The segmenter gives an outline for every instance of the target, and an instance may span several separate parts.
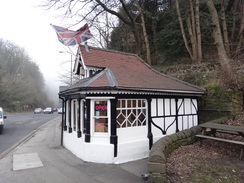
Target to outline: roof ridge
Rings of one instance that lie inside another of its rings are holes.
[[[90,46],[87,48],[95,49],[96,50],[105,51],[113,53],[123,54],[124,55],[128,55],[135,56],[140,58],[137,54],[125,52],[116,50],[109,49],[96,47]],[[85,46],[84,45],[80,45],[80,47],[84,47],[85,49]]]
[[[104,69],[106,70],[106,74],[108,78],[110,86],[118,86],[118,84],[114,75],[112,71],[108,68]]]
[[[109,85],[113,87],[118,86],[117,82],[113,73],[110,69],[106,68],[102,70],[91,78],[89,79],[90,78],[86,78],[88,79],[83,86],[86,87],[93,83],[95,81],[103,75],[106,74],[109,84]]]
[[[104,74],[104,70],[101,71],[93,76],[94,77],[88,78],[87,77],[88,81],[82,86],[87,87],[88,86],[96,80],[101,76]]]

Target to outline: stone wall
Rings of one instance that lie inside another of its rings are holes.
[[[154,144],[151,150],[149,155],[148,166],[149,177],[148,178],[148,183],[162,183],[166,182],[167,178],[166,165],[166,161],[169,154],[174,150],[183,145],[185,145],[192,144],[196,139],[195,140],[195,135],[200,133],[201,131],[201,127],[197,126],[196,126],[189,129],[181,131],[171,135],[166,136],[160,139],[155,143]],[[215,123],[225,123],[228,119],[227,117],[223,117],[216,120],[210,121],[208,122]]]

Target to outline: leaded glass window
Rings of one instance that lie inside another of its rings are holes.
[[[117,105],[117,115],[116,119],[117,123],[117,128],[121,128],[138,126],[142,126],[146,125],[147,111],[147,103],[145,99],[119,99]]]

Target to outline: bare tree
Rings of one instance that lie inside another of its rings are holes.
[[[140,35],[136,21],[137,16],[133,16],[130,12],[127,5],[124,0],[114,1],[113,2],[115,3],[109,4],[110,1],[108,1],[104,3],[103,2],[99,0],[95,0],[97,3],[97,5],[101,6],[103,9],[104,10],[114,15],[119,18],[119,19],[130,27],[133,33],[135,40],[135,50],[136,54],[141,55],[141,42]],[[110,7],[112,6],[113,8],[114,6],[118,7],[120,6],[122,7],[124,11],[123,12],[124,14],[120,13],[122,12],[117,12],[113,10],[114,9]]]
[[[202,57],[201,38],[200,20],[199,7],[199,0],[196,0],[195,7],[195,12],[194,10],[194,6],[192,2],[192,0],[189,0],[189,3],[190,15],[186,9],[186,16],[187,14],[186,20],[188,33],[190,38],[191,46],[188,44],[188,40],[187,40],[185,31],[184,30],[183,20],[181,14],[179,6],[179,2],[180,1],[176,0],[175,3],[181,31],[185,46],[191,58],[192,62],[197,64],[201,63]]]
[[[96,44],[97,44],[101,47],[107,49],[111,49],[109,44],[110,42],[112,30],[116,27],[117,19],[113,16],[107,12],[103,12],[103,19],[101,19],[98,21],[93,21],[92,25],[93,31],[95,28],[95,33],[93,32],[91,33],[95,34],[94,38],[93,39],[95,43]],[[89,20],[88,20],[89,22],[91,21]]]
[[[146,55],[147,59],[146,59],[148,64],[151,65],[151,57],[150,50],[150,46],[147,33],[145,23],[144,17],[141,6],[140,5],[138,2],[138,0],[136,0],[136,5],[138,10],[140,14],[141,20],[141,24],[143,32],[143,37],[145,42],[146,50]],[[143,4],[142,5],[143,7]]]
[[[230,60],[225,49],[224,43],[221,31],[218,14],[216,9],[212,0],[206,0],[207,6],[211,15],[212,21],[213,30],[212,34],[215,41],[215,45],[216,45],[220,62],[223,73],[226,75],[226,79],[228,80],[229,84],[237,86],[237,82],[236,77],[232,70],[230,63]]]
[[[221,0],[221,12],[220,14],[221,18],[220,18],[222,22],[223,36],[224,40],[224,44],[226,51],[226,53],[229,57],[230,55],[230,46],[229,42],[228,33],[226,22],[226,18],[224,17],[226,17],[225,13],[225,9],[224,0]]]
[[[50,8],[55,6],[58,9],[66,9],[65,13],[64,13],[66,17],[72,17],[76,15],[79,16],[80,19],[77,24],[83,21],[88,20],[92,26],[95,24],[100,33],[105,29],[98,28],[99,24],[99,19],[104,18],[105,12],[106,12],[116,17],[122,21],[122,22],[130,27],[135,39],[135,53],[141,56],[142,47],[141,38],[142,36],[144,39],[147,51],[147,60],[148,64],[151,64],[149,41],[147,40],[147,36],[145,27],[145,23],[143,15],[143,12],[139,13],[142,9],[140,5],[137,0],[126,1],[126,0],[95,0],[94,1],[88,0],[79,1],[79,0],[70,0],[63,2],[61,0],[51,1],[53,0],[48,0],[49,3],[45,4]],[[107,43],[108,39],[108,34],[103,34],[103,38]],[[143,37],[141,34],[141,30],[139,25],[141,25],[143,30]],[[142,22],[138,23],[137,21],[139,15]]]
[[[236,26],[240,28],[239,29],[236,39],[237,40],[236,43],[235,51],[234,55],[238,55],[238,53],[240,53],[242,46],[244,42],[244,37],[243,39],[244,35],[244,4],[243,0],[234,0],[234,4],[233,9],[234,9],[233,16],[235,16],[236,16],[236,14],[238,14],[240,18],[239,22],[239,26]],[[233,27],[233,35],[234,33],[235,27]],[[236,19],[235,17],[234,17],[233,24]]]
[[[201,35],[200,20],[199,4],[199,0],[196,0],[196,9],[195,7],[196,11],[196,26],[197,42],[197,48],[198,62],[201,62],[202,60],[202,46]]]

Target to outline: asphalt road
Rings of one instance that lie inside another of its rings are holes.
[[[60,117],[61,119],[61,114],[57,114],[57,112],[53,114],[36,114],[30,113],[10,114],[4,114],[8,116],[7,117],[4,121],[4,127],[3,132],[0,136],[0,154],[7,150],[25,138],[31,133],[46,123],[51,120]]]

